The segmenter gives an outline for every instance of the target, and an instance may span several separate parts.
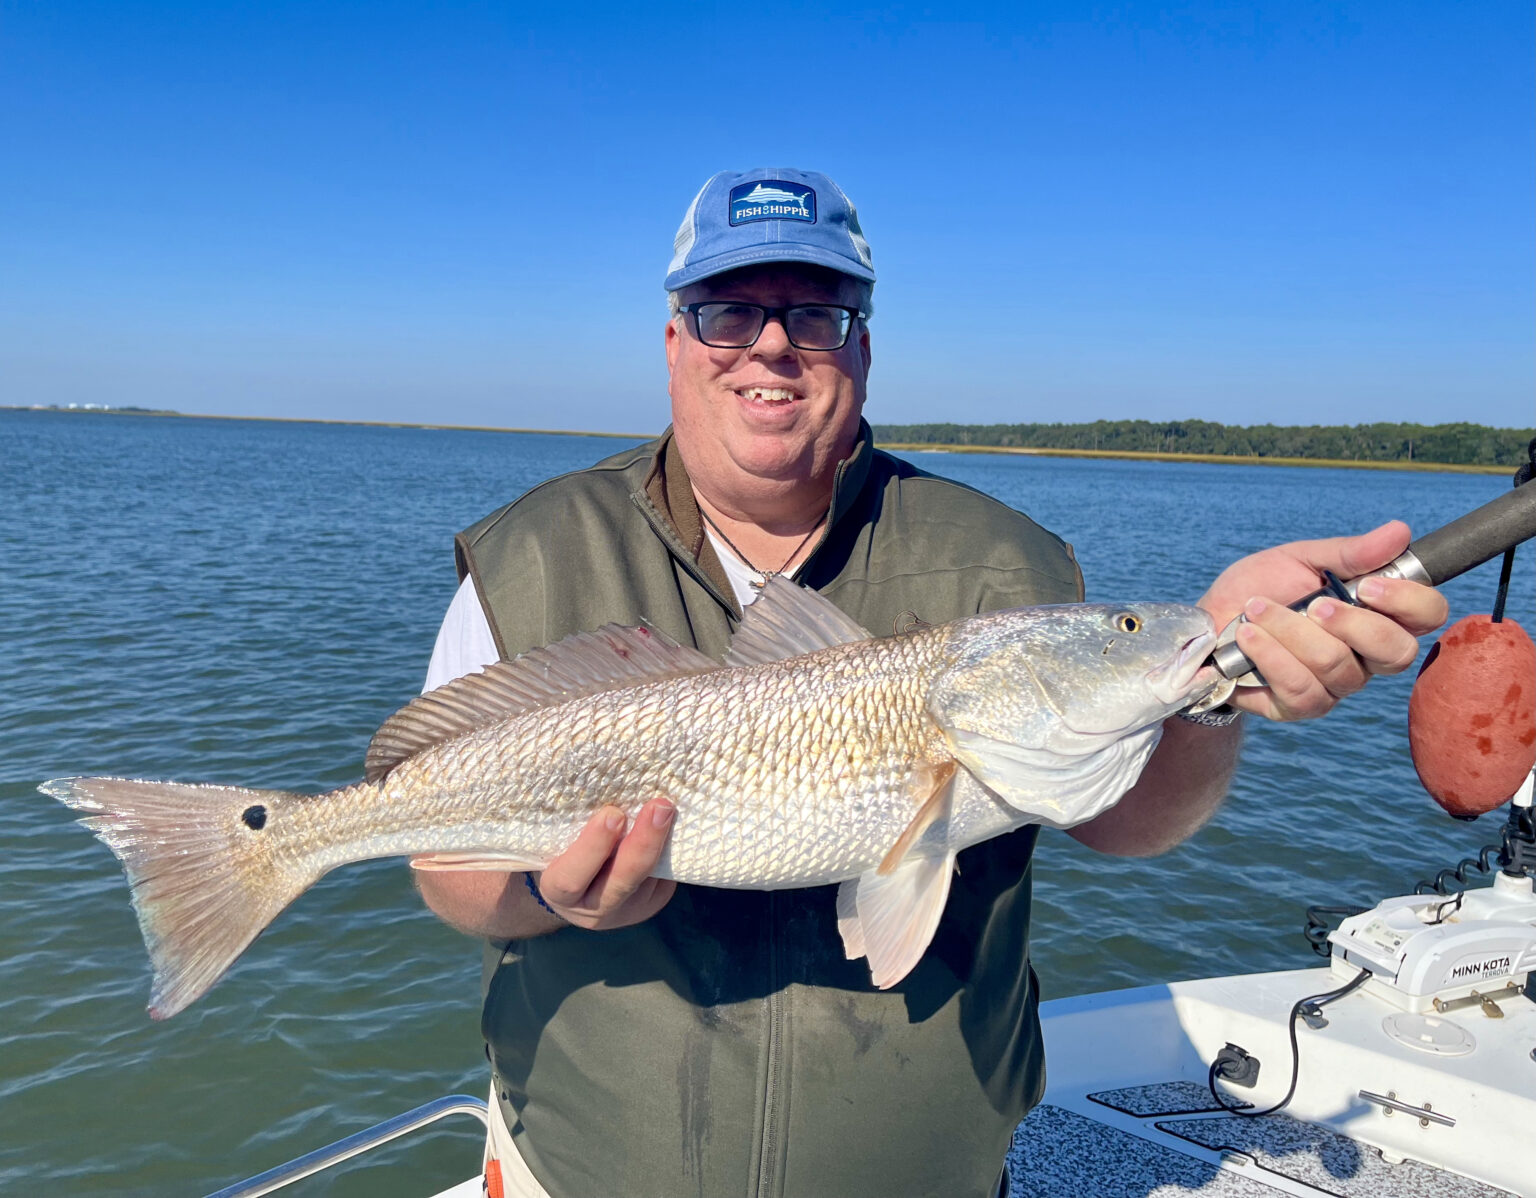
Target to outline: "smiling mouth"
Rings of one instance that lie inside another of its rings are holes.
[[[748,387],[733,390],[735,394],[740,398],[756,405],[779,405],[791,403],[799,398],[795,392],[787,388],[771,387]]]

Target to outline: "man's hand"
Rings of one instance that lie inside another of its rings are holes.
[[[567,922],[591,930],[605,930],[636,924],[652,917],[669,901],[677,886],[674,881],[649,876],[666,846],[675,809],[670,801],[660,798],[645,805],[626,833],[627,816],[619,808],[610,806],[595,813],[571,847],[551,862],[535,880],[546,903]]]
[[[648,877],[666,845],[675,809],[669,801],[660,799],[647,803],[626,835],[624,813],[615,807],[605,807],[592,816],[570,849],[552,861],[537,879],[544,900],[557,914],[542,909],[528,890],[522,873],[479,870],[438,870],[414,873],[424,901],[441,919],[466,934],[491,939],[525,939],[554,932],[570,924],[592,929],[611,929],[641,922],[663,908],[675,890],[675,882]]]
[[[1411,535],[1402,521],[1393,521],[1362,535],[1290,543],[1247,556],[1225,569],[1198,604],[1214,615],[1220,628],[1241,612],[1249,618],[1237,631],[1237,644],[1269,683],[1265,688],[1238,687],[1230,701],[1234,707],[1275,720],[1298,720],[1324,715],[1343,697],[1362,688],[1373,674],[1394,674],[1410,667],[1419,649],[1416,638],[1439,627],[1447,617],[1447,601],[1433,588],[1398,579],[1367,579],[1360,584],[1358,598],[1364,606],[1356,608],[1327,597],[1315,600],[1304,615],[1285,606],[1322,585],[1325,568],[1347,580],[1387,564],[1407,547]]]
[[[1396,520],[1360,536],[1290,543],[1245,557],[1224,570],[1200,602],[1221,627],[1244,611],[1252,622],[1239,626],[1237,643],[1270,684],[1264,688],[1237,687],[1229,701],[1237,708],[1280,721],[1321,716],[1346,695],[1363,687],[1372,675],[1405,670],[1417,656],[1417,636],[1437,628],[1447,617],[1447,603],[1435,589],[1401,580],[1371,579],[1361,582],[1358,597],[1367,607],[1353,607],[1330,598],[1315,600],[1305,614],[1288,611],[1287,604],[1321,587],[1324,568],[1347,580],[1387,564],[1408,546],[1407,526]],[[1119,803],[1097,818],[1069,830],[1069,834],[1096,851],[1141,857],[1166,851],[1197,831],[1217,809],[1237,763],[1240,729],[1206,729],[1169,718],[1158,746],[1136,784]]]

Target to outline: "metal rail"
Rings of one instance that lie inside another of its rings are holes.
[[[1456,1127],[1456,1119],[1433,1111],[1430,1104],[1426,1103],[1419,1107],[1399,1099],[1395,1091],[1391,1091],[1385,1096],[1361,1089],[1358,1093],[1360,1097],[1382,1106],[1384,1115],[1391,1116],[1394,1111],[1405,1113],[1418,1119],[1421,1126],[1427,1127],[1434,1123],[1449,1127]]]
[[[484,1125],[487,1121],[487,1106],[485,1100],[465,1095],[450,1095],[435,1100],[262,1173],[217,1191],[207,1198],[257,1198],[415,1131],[448,1116],[459,1114],[473,1115]]]

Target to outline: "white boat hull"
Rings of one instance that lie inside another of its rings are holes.
[[[1387,1030],[1388,1021],[1401,1032],[1405,1013],[1363,991],[1325,1007],[1328,1026],[1316,1030],[1297,1020],[1300,1067],[1295,1095],[1282,1113],[1251,1120],[1217,1110],[1206,1088],[1209,1064],[1230,1041],[1260,1059],[1260,1074],[1252,1090],[1226,1085],[1224,1092],[1261,1110],[1281,1101],[1292,1078],[1289,1015],[1298,999],[1336,989],[1340,982],[1325,968],[1173,983],[1043,1003],[1049,1082],[1041,1107],[1022,1125],[1015,1146],[1016,1198],[1177,1193],[1411,1196],[1421,1194],[1536,1197],[1536,1003],[1521,995],[1501,1001],[1502,1018],[1489,1018],[1475,1005],[1431,1020],[1456,1055],[1412,1045]],[[1384,1108],[1361,1091],[1427,1110],[1423,1117]],[[1083,1141],[1074,1147],[1062,1141],[1075,1133]]]

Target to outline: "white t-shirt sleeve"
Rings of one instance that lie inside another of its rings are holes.
[[[438,634],[427,672],[423,693],[435,689],[456,678],[479,671],[498,660],[499,656],[490,627],[471,579],[466,576],[457,591],[446,613]]]

